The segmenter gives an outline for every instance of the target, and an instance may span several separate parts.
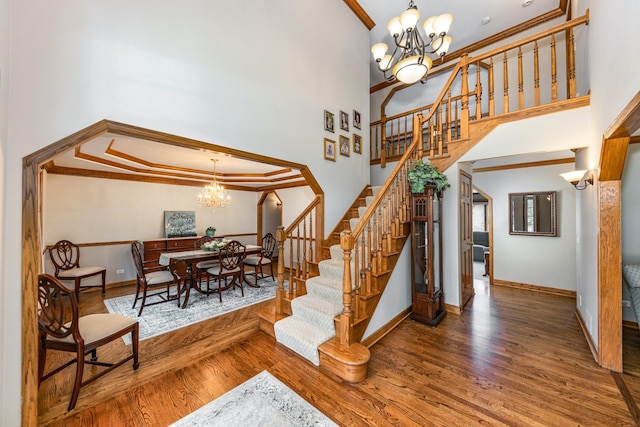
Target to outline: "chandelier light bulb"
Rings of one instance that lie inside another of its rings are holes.
[[[450,28],[453,21],[453,15],[449,13],[446,13],[439,16],[438,17],[433,24],[434,29],[436,34],[440,36],[443,36],[447,34]]]
[[[392,37],[395,37],[402,33],[402,26],[400,22],[400,18],[398,17],[394,17],[388,22],[387,27],[387,28],[389,32]]]
[[[403,12],[400,16],[399,20],[403,30],[407,31],[411,31],[416,25],[420,17],[420,13],[415,6],[409,8]]]
[[[438,19],[438,16],[432,16],[423,22],[423,29],[425,33],[429,38],[434,37],[436,33],[434,28],[434,24],[437,19]]]
[[[444,56],[447,52],[449,48],[452,41],[452,37],[450,36],[445,36],[445,37],[437,39],[432,43],[432,47],[435,51],[435,53],[439,56]]]
[[[375,60],[379,62],[385,55],[388,48],[388,45],[385,43],[376,43],[371,47],[371,51]]]

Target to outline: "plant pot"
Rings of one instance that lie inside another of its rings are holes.
[[[214,237],[215,234],[215,230],[206,230],[206,235],[209,237]]]

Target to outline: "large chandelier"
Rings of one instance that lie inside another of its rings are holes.
[[[388,23],[387,27],[396,45],[392,54],[386,54],[388,47],[386,43],[377,43],[372,46],[371,50],[379,68],[384,74],[386,80],[391,81],[397,79],[406,84],[411,84],[419,81],[426,82],[426,76],[432,65],[432,61],[426,54],[435,54],[439,57],[443,57],[449,49],[452,39],[447,34],[453,21],[453,15],[448,13],[430,17],[422,23],[422,27],[428,39],[427,43],[416,27],[420,18],[420,14],[417,8],[411,0],[408,9],[399,16],[391,19]]]
[[[214,165],[213,181],[205,186],[202,191],[198,196],[198,204],[205,207],[222,208],[227,207],[231,205],[231,197],[226,192],[223,186],[216,181],[216,164],[219,159],[211,159]]]

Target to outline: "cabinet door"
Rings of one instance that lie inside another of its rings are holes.
[[[167,252],[183,251],[192,250],[194,249],[194,243],[197,238],[179,238],[175,239],[168,239],[166,242],[166,246]]]

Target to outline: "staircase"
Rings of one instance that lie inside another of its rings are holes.
[[[342,312],[343,306],[342,295],[342,288],[344,273],[344,252],[339,244],[334,244],[329,247],[330,258],[318,262],[319,275],[308,278],[305,283],[307,294],[294,298],[291,302],[291,315],[274,323],[275,338],[278,342],[290,348],[316,365],[320,365],[318,347],[336,336],[336,331],[334,318]],[[370,188],[372,195],[365,197],[365,205],[357,208],[358,217],[348,219],[351,231],[357,226],[361,215],[365,211],[381,187]],[[355,266],[351,265],[351,272],[355,271]],[[352,283],[356,282],[352,276]]]
[[[472,58],[464,54],[433,104],[390,118],[385,118],[371,124],[371,163],[386,167],[386,161],[397,162],[384,185],[378,188],[365,187],[325,241],[324,236],[324,198],[318,185],[316,198],[285,231],[282,227],[278,230],[278,289],[274,308],[260,313],[260,328],[323,370],[349,383],[366,379],[370,353],[361,341],[409,234],[410,206],[407,173],[412,161],[426,158],[441,171],[445,170],[501,123],[588,105],[590,96],[576,96],[575,62],[572,49],[568,49],[567,57],[558,61],[566,64],[566,90],[558,89],[555,37],[566,38],[568,46],[573,46],[573,28],[587,23],[589,14]],[[539,46],[549,51],[551,65],[549,74],[541,77],[539,62]],[[523,85],[524,55],[532,55],[525,63],[534,64],[532,85]],[[509,78],[517,77],[517,91],[509,89]],[[475,87],[469,87],[470,73],[475,75]],[[525,94],[524,88],[533,87],[533,92]],[[540,93],[548,82],[548,93]],[[510,103],[511,92],[518,97]],[[517,71],[508,73],[509,67]]]

